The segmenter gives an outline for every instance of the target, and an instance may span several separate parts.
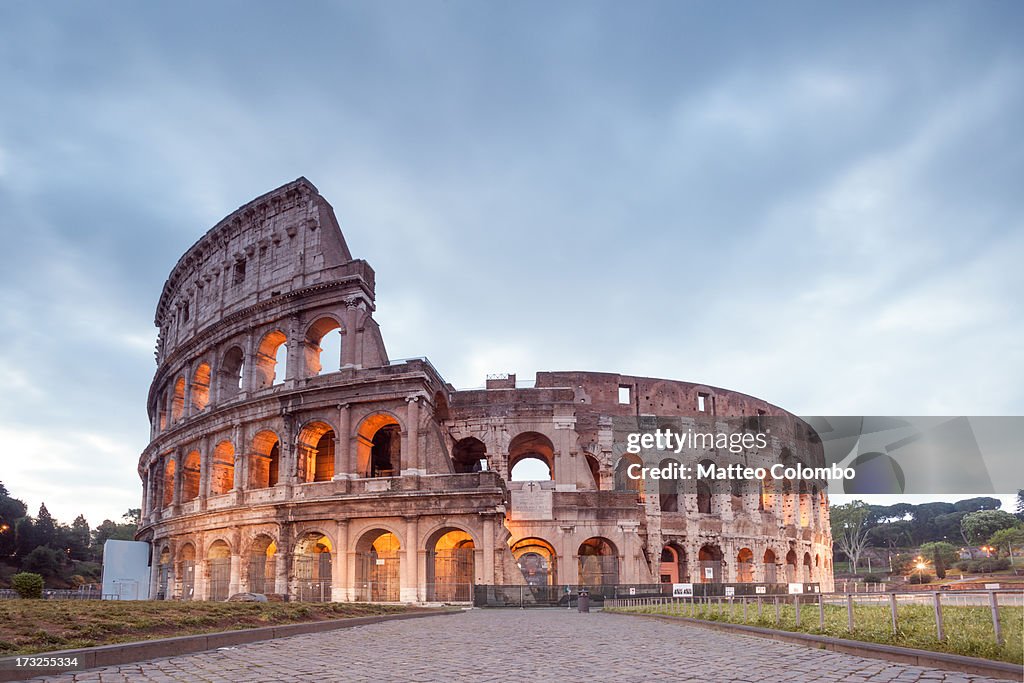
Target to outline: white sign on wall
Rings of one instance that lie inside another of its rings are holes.
[[[788,589],[789,594],[801,594],[804,592],[803,588],[804,588],[802,583],[789,583],[789,591]]]
[[[714,579],[714,568],[710,567],[704,567],[704,577],[708,579]]]
[[[689,597],[693,596],[693,583],[678,583],[673,585],[673,597]]]
[[[634,587],[630,587],[629,590],[629,594],[632,596],[636,595],[636,588]]]
[[[766,594],[766,586],[756,586],[755,589],[756,594]]]
[[[726,586],[728,587],[725,587],[725,595],[728,596],[735,596],[735,587],[730,586]]]

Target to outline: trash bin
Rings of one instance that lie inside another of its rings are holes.
[[[579,613],[589,613],[589,593],[586,589],[581,589],[578,594],[578,606],[577,608]]]

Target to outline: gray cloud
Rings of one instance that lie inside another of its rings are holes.
[[[427,355],[456,386],[480,385],[486,372],[584,368],[697,380],[750,392],[802,414],[1019,414],[1023,408],[1020,291],[1024,290],[1019,138],[1024,112],[1018,6],[912,3],[825,7],[800,3],[736,6],[652,3],[639,10],[613,4],[279,4],[244,3],[152,5],[5,4],[0,15],[0,223],[7,253],[0,280],[1,431],[6,436],[0,478],[34,509],[42,499],[65,521],[84,510],[94,524],[139,503],[135,460],[149,435],[143,406],[152,370],[152,313],[165,277],[182,252],[220,218],[249,199],[302,174],[334,204],[351,248],[378,270],[378,317],[393,357]]]

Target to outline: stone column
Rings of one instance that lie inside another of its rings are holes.
[[[402,548],[404,556],[402,564],[405,581],[401,587],[400,596],[401,602],[419,602],[419,580],[418,563],[419,557],[418,548],[419,544],[418,537],[418,517],[406,517],[406,542]]]
[[[189,363],[184,366],[183,374],[185,381],[183,396],[183,406],[182,415],[183,419],[190,417],[193,411],[191,396],[192,384],[193,377],[192,370],[192,364]]]
[[[483,526],[483,536],[482,540],[483,548],[483,563],[482,570],[477,570],[483,584],[491,584],[495,583],[495,548],[494,537],[495,521],[493,512],[484,513]]]
[[[333,479],[337,480],[342,479],[354,478],[354,474],[351,459],[352,442],[351,427],[351,413],[349,404],[344,403],[339,405],[338,431],[336,441]]]
[[[334,563],[332,569],[332,602],[347,602],[351,600],[350,580],[348,574],[348,567],[349,543],[348,536],[349,520],[338,520],[337,525],[337,531],[336,535],[337,541]]]
[[[342,367],[350,367],[355,365],[356,353],[356,329],[357,301],[354,299],[350,299],[345,302],[346,308],[344,319],[344,333],[342,343]]]
[[[251,329],[246,333],[245,348],[245,355],[243,361],[241,388],[241,392],[244,394],[254,391],[254,384],[256,380],[256,374],[255,370],[256,360],[256,356],[254,346],[254,337]]]
[[[418,444],[419,440],[419,396],[414,395],[406,398],[407,404],[406,422],[407,442],[407,447],[402,454],[402,470],[399,474],[425,474],[425,469],[421,467]]]
[[[237,553],[232,553],[230,557],[230,574],[228,594],[230,596],[240,592],[241,576],[241,556]]]
[[[207,500],[209,496],[210,486],[210,471],[212,463],[211,442],[210,435],[203,436],[200,458],[200,475],[199,508],[204,511],[207,507]]]

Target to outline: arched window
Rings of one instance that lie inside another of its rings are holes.
[[[231,571],[231,549],[224,540],[217,540],[211,546],[207,554],[207,567],[209,591],[209,599],[215,601],[223,601],[228,598],[230,589]]]
[[[710,485],[701,479],[696,482],[697,494],[697,512],[703,514],[711,514],[712,510],[712,494]]]
[[[387,413],[375,413],[362,420],[357,431],[357,470],[363,477],[386,477],[399,476],[402,470],[401,427],[395,418]]]
[[[260,342],[257,350],[255,366],[254,389],[258,390],[282,383],[287,375],[287,338],[285,334],[277,329],[266,334]]]
[[[356,568],[356,599],[369,602],[397,602],[400,598],[401,576],[401,545],[399,539],[391,532],[381,529],[374,529],[364,534],[356,544],[357,561]]]
[[[182,485],[181,496],[182,502],[188,502],[198,497],[200,491],[201,471],[201,459],[199,451],[193,450],[187,454],[184,460],[184,465],[182,469]]]
[[[190,394],[193,409],[198,412],[204,410],[207,406],[209,402],[211,374],[211,370],[210,365],[204,362],[197,367],[193,375],[192,383]]]
[[[334,318],[324,316],[318,319],[307,330],[305,341],[305,363],[307,376],[315,376],[319,374],[337,372],[341,367],[341,353],[342,343],[341,326]]]
[[[275,593],[276,573],[276,543],[269,535],[259,533],[253,541],[249,549],[245,572],[245,582],[249,592],[263,595]]]
[[[764,574],[764,581],[767,583],[776,583],[777,579],[777,561],[775,553],[770,549],[766,549],[763,556]]]
[[[244,351],[238,346],[232,346],[225,354],[219,370],[219,400],[228,400],[238,395],[242,389],[243,377]]]
[[[666,478],[658,480],[659,494],[659,504],[661,512],[678,512],[679,508],[677,488],[679,481],[675,478]],[[659,464],[659,469],[664,470],[672,466],[678,467],[679,463],[673,459],[664,459]]]
[[[543,539],[535,538],[526,538],[518,541],[511,546],[512,554],[523,576],[525,583],[530,586],[545,586],[557,584],[557,556],[552,545]]]
[[[227,493],[234,488],[234,446],[229,440],[219,442],[214,450],[210,484],[212,495],[219,495]]]
[[[334,475],[335,444],[336,436],[334,430],[324,422],[317,421],[306,425],[300,433],[298,441],[300,482],[330,481]]]
[[[173,393],[171,415],[173,422],[179,422],[183,416],[184,407],[185,377],[178,377],[175,383]]]
[[[163,494],[163,506],[166,507],[172,505],[174,497],[175,474],[176,468],[176,461],[169,456],[165,462],[164,471]]]
[[[474,541],[466,531],[455,528],[444,528],[433,533],[427,544],[427,574],[428,600],[439,602],[473,602],[473,586],[475,582]]]
[[[589,586],[614,585],[618,583],[618,553],[613,543],[605,538],[595,537],[586,540],[579,547],[579,574],[581,586]]]
[[[280,442],[276,434],[269,430],[262,430],[256,434],[253,440],[250,473],[250,487],[255,489],[273,487],[279,482],[280,466]]]
[[[509,449],[510,481],[541,481],[553,479],[554,452],[552,442],[545,436],[537,432],[524,432],[519,434],[510,441]]]
[[[749,548],[742,548],[737,555],[737,581],[743,583],[748,583],[753,581],[753,562],[754,558],[753,553]]]
[[[486,447],[482,441],[473,437],[465,437],[454,444],[452,455],[455,473],[469,473],[487,470]]]
[[[600,466],[597,458],[587,453],[586,458],[587,465],[594,483],[595,490],[601,490]]]
[[[640,476],[631,477],[630,474],[639,475],[639,469],[643,464],[641,459],[638,455],[632,454],[625,454],[619,460],[616,466],[615,473],[615,490],[624,492],[631,491],[635,492],[639,500],[644,500],[644,481]],[[629,467],[636,465],[632,470]]]
[[[722,583],[723,555],[721,548],[716,544],[706,544],[700,548],[698,557],[700,568],[700,581],[704,583]]]
[[[329,602],[332,598],[331,586],[332,580],[332,544],[328,537],[318,532],[308,532],[297,542],[294,557],[294,572],[296,583],[295,598],[301,601],[312,602]]]

